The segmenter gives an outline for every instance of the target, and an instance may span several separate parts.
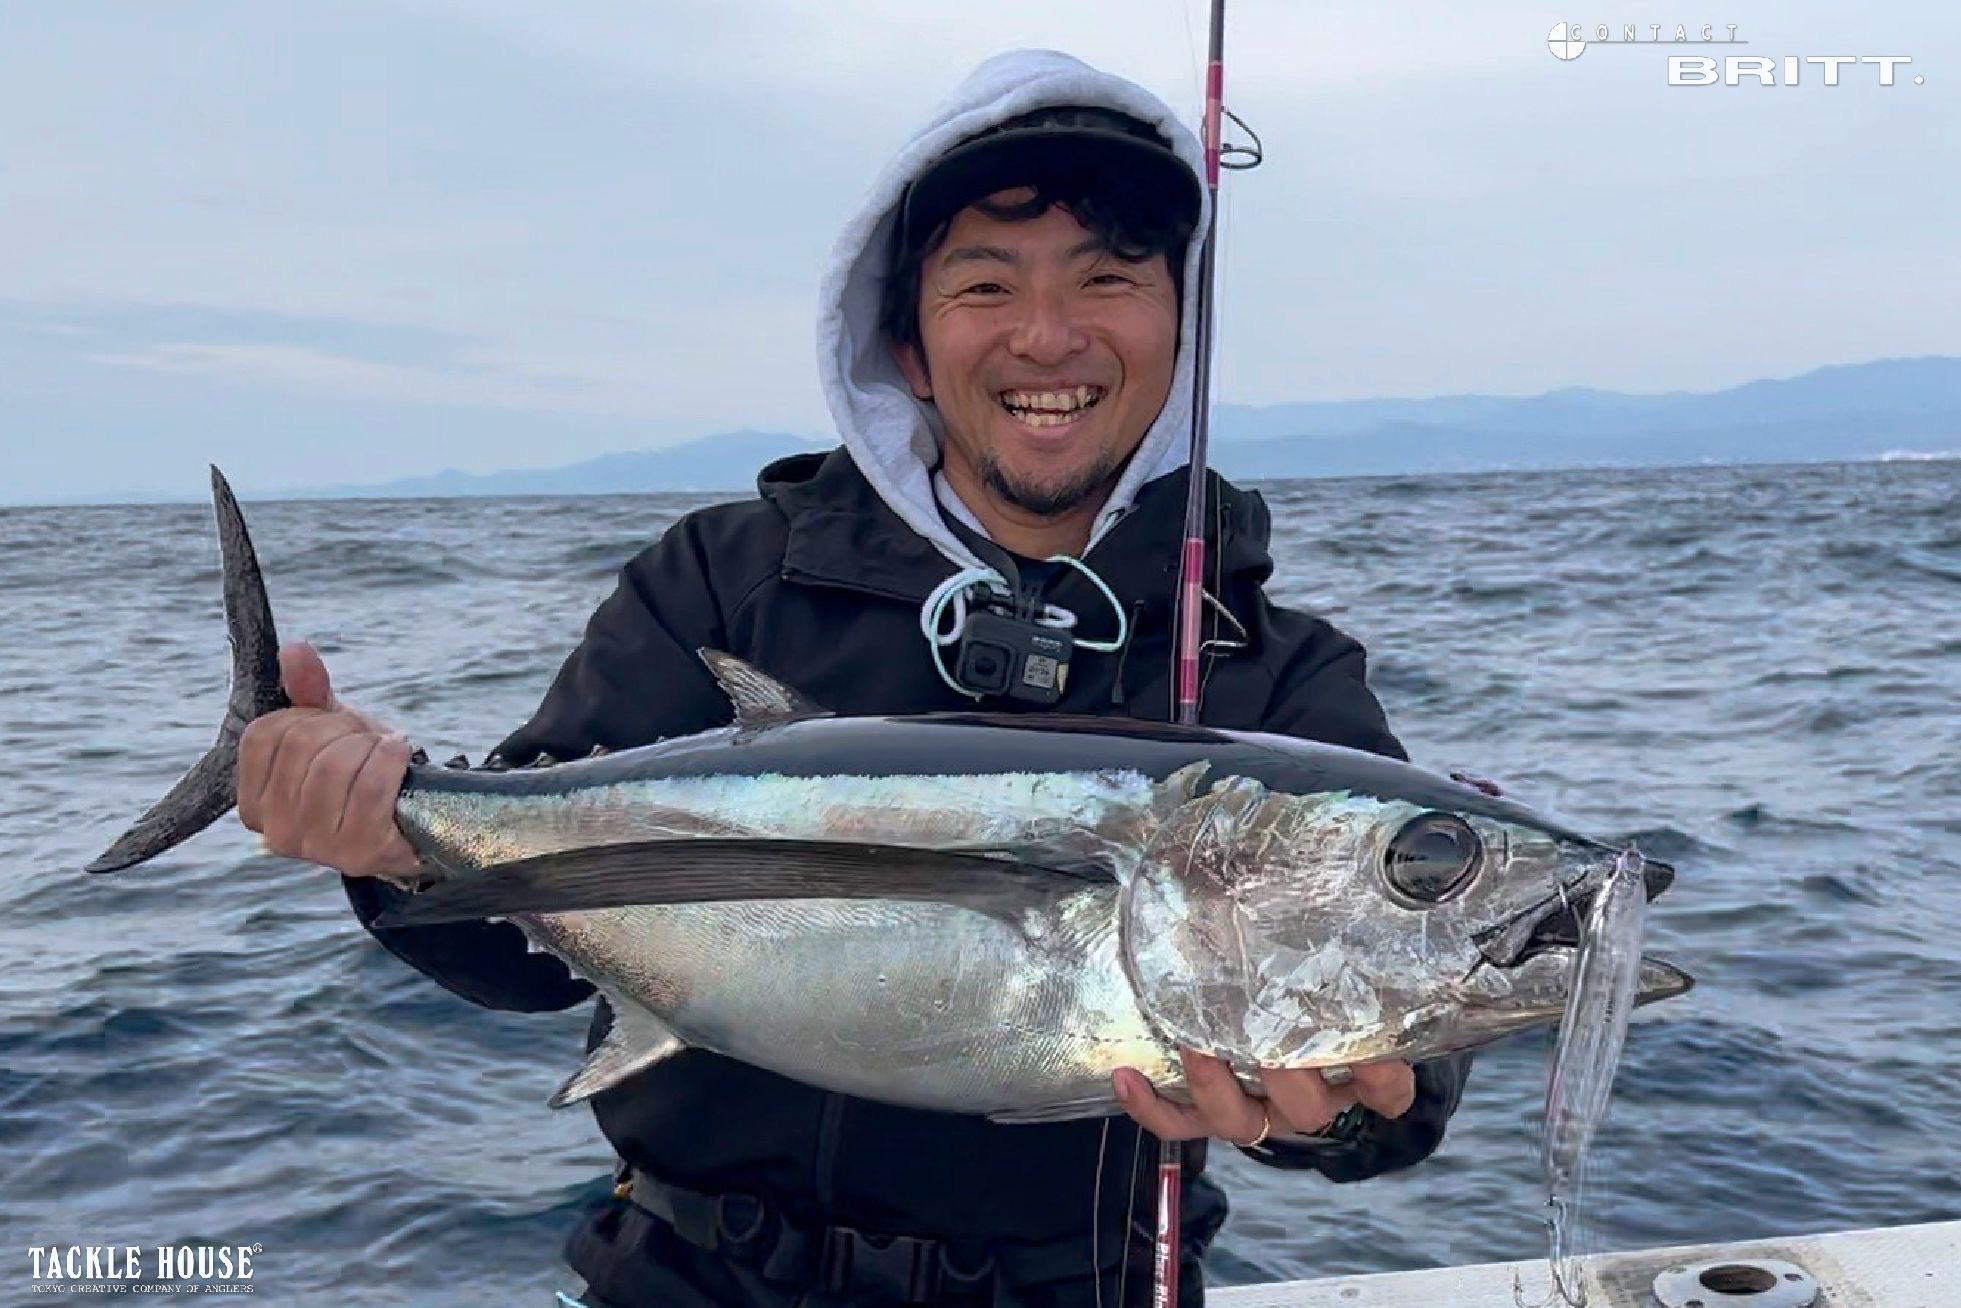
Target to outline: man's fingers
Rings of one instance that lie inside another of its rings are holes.
[[[276,749],[278,738],[289,725],[282,714],[269,714],[246,726],[241,736],[235,776],[236,798],[240,821],[249,831],[262,832],[261,796],[269,778],[269,762]]]
[[[394,807],[413,751],[405,738],[397,736],[379,738],[351,787],[340,827],[343,831],[377,833],[379,838],[372,849],[344,871],[352,875],[413,872],[420,862],[395,822]]]
[[[250,830],[263,833],[266,817],[266,795],[274,780],[274,762],[288,733],[302,722],[319,714],[317,709],[290,709],[268,714],[248,725],[241,736],[237,772],[237,797],[241,821]]]
[[[1258,1074],[1266,1093],[1265,1104],[1245,1091],[1226,1062],[1184,1049],[1181,1054],[1191,1105],[1180,1104],[1157,1094],[1142,1075],[1129,1068],[1118,1071],[1112,1081],[1126,1113],[1158,1138],[1178,1140],[1209,1136],[1242,1143],[1257,1139],[1269,1123],[1276,1133],[1323,1134],[1344,1109],[1359,1103],[1392,1118],[1407,1111],[1414,1099],[1414,1077],[1408,1063],[1390,1062],[1355,1065],[1352,1080],[1337,1086],[1329,1084],[1318,1069],[1261,1069]]]
[[[1113,1076],[1113,1082],[1120,1104],[1128,1115],[1142,1127],[1160,1140],[1183,1140],[1201,1138],[1210,1134],[1198,1109],[1166,1099],[1157,1093],[1146,1078],[1132,1069],[1119,1069]]]
[[[1353,1086],[1330,1086],[1316,1069],[1272,1070],[1262,1069],[1259,1076],[1271,1102],[1286,1129],[1305,1134],[1321,1134],[1342,1110],[1357,1101]]]
[[[332,724],[345,730],[328,738],[323,727],[315,738],[319,742],[302,768],[293,808],[297,832],[296,856],[317,860],[322,848],[333,846],[355,777],[373,749],[376,738],[337,721]],[[290,763],[297,768],[301,760],[296,756]]]
[[[412,754],[405,738],[380,732],[367,718],[334,702],[324,665],[306,644],[291,644],[280,650],[282,677],[295,707],[268,714],[247,726],[240,738],[237,781],[240,818],[248,828],[260,832],[272,853],[319,863],[353,875],[415,872],[420,862],[394,820],[394,806]]]
[[[1134,1121],[1162,1140],[1175,1140],[1215,1137],[1237,1142],[1249,1142],[1259,1137],[1268,1125],[1266,1108],[1241,1088],[1228,1066],[1221,1061],[1192,1051],[1181,1051],[1187,1091],[1193,1100],[1188,1106],[1158,1095],[1143,1076],[1131,1069],[1118,1070],[1113,1080],[1121,1104]]]
[[[302,828],[310,838],[309,843],[328,845],[336,843],[348,821],[354,789],[382,738],[355,730],[331,741],[316,754],[302,787],[300,819]]]
[[[359,729],[342,715],[310,709],[280,736],[269,764],[269,776],[262,797],[265,836],[275,852],[297,857],[306,826],[302,813],[306,782],[320,752],[330,743]]]
[[[1401,1117],[1414,1103],[1416,1089],[1412,1067],[1407,1063],[1398,1060],[1354,1065],[1351,1087],[1358,1102],[1387,1118]]]
[[[373,746],[354,780],[341,816],[341,829],[370,829],[384,818],[392,823],[394,804],[403,780],[410,752],[406,739],[396,736],[374,738]]]
[[[327,709],[335,707],[329,674],[319,654],[307,642],[291,642],[281,647],[278,655],[283,687],[294,706]]]
[[[1180,1051],[1188,1090],[1208,1129],[1205,1134],[1242,1142],[1254,1140],[1267,1128],[1267,1114],[1262,1105],[1244,1091],[1225,1062],[1193,1051]]]

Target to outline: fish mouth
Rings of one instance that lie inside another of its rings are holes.
[[[1487,962],[1502,968],[1514,968],[1543,953],[1577,950],[1582,938],[1582,924],[1613,865],[1611,861],[1595,866],[1480,938],[1476,945]],[[1674,884],[1675,870],[1671,864],[1646,859],[1642,870],[1647,901],[1652,902]]]
[[[1507,922],[1486,932],[1476,943],[1482,956],[1476,968],[1491,967],[1507,976],[1505,1000],[1490,1029],[1495,1035],[1560,1018],[1577,976],[1583,923],[1615,863],[1611,857],[1599,862]],[[1666,959],[1642,954],[1632,1002],[1638,1007],[1686,994],[1696,985],[1693,976]],[[1669,864],[1650,861],[1644,864],[1644,888],[1649,902],[1671,887],[1676,873]]]

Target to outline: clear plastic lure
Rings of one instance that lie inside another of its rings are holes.
[[[1549,1259],[1554,1298],[1574,1308],[1583,1308],[1587,1301],[1580,1265],[1586,1233],[1582,1208],[1587,1157],[1596,1131],[1608,1111],[1613,1083],[1635,1002],[1647,908],[1643,856],[1631,847],[1619,856],[1616,866],[1593,901],[1583,926],[1573,982],[1564,1010],[1547,1087],[1542,1160],[1543,1176],[1548,1195]]]

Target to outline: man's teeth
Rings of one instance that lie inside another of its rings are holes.
[[[1084,385],[1065,390],[1045,391],[1008,391],[1001,395],[1003,405],[1022,422],[1035,426],[1054,426],[1068,423],[1103,397],[1102,387]]]

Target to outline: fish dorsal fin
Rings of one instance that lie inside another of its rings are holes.
[[[792,722],[831,715],[829,711],[810,702],[796,690],[736,656],[714,649],[702,648],[697,653],[735,706],[737,728],[744,732],[758,731]]]

